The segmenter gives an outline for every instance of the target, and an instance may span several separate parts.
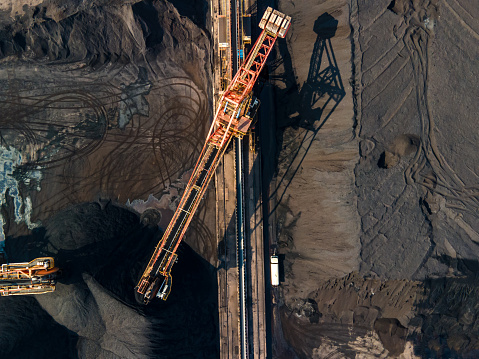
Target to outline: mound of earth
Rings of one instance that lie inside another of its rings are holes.
[[[5,246],[11,262],[18,262],[42,256],[52,256],[62,271],[54,293],[33,298],[6,298],[0,302],[2,309],[2,324],[9,334],[2,337],[0,348],[3,357],[28,357],[33,354],[50,353],[52,347],[55,357],[81,357],[85,358],[122,357],[207,358],[216,357],[218,350],[218,334],[216,273],[213,267],[185,244],[179,249],[179,262],[172,268],[173,290],[167,302],[155,301],[146,307],[137,303],[134,294],[134,288],[144,269],[161,234],[155,226],[146,226],[140,222],[139,216],[129,210],[112,204],[86,203],[69,208],[52,217],[45,226],[34,231],[33,235],[8,239]],[[23,346],[27,340],[30,344],[28,349]]]
[[[479,30],[477,8],[472,1],[433,1],[386,0],[377,2],[345,1],[279,1],[279,9],[293,18],[286,45],[279,43],[279,53],[272,79],[274,98],[277,104],[273,116],[277,130],[277,171],[271,185],[271,208],[275,209],[274,238],[278,238],[279,254],[284,257],[284,280],[278,293],[284,339],[276,331],[275,348],[277,357],[290,357],[286,348],[289,343],[299,357],[450,357],[477,357],[475,293],[477,289],[476,271],[479,253],[479,224],[477,187],[478,171],[476,116],[473,110],[479,91],[476,84]]]
[[[0,1],[0,93],[2,114],[0,153],[16,154],[14,168],[2,195],[1,214],[9,262],[20,262],[51,255],[62,272],[55,293],[33,297],[1,298],[0,305],[2,314],[0,352],[1,358],[48,357],[112,358],[209,358],[218,356],[218,329],[216,275],[211,263],[216,257],[213,217],[201,207],[187,240],[194,249],[184,243],[179,250],[179,261],[173,268],[173,290],[167,302],[156,301],[145,307],[135,302],[134,289],[162,233],[158,227],[164,228],[182,190],[181,177],[191,169],[202,146],[211,112],[211,91],[210,36],[206,31],[209,19],[207,3],[198,1],[191,6],[179,1],[78,1]],[[136,212],[124,205],[152,198],[151,204]]]

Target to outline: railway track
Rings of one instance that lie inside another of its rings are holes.
[[[243,144],[242,138],[235,138],[235,167],[236,189],[236,259],[238,273],[239,321],[240,357],[245,359],[249,356],[248,343],[248,334],[247,295],[247,276],[246,249],[244,207],[244,174],[243,165],[244,161],[242,148]],[[241,0],[232,0],[231,3],[231,45],[233,73],[237,73],[241,64],[240,49],[243,50],[241,45]]]
[[[267,357],[265,294],[264,244],[261,193],[261,168],[258,154],[252,153],[250,147],[242,141],[242,135],[235,139],[234,154],[226,157],[216,178],[217,186],[217,223],[219,252],[220,256],[218,270],[220,314],[220,358],[254,358],[262,359]],[[224,109],[225,113],[230,103],[238,107],[246,93],[250,96],[255,82],[268,56],[277,37],[284,37],[289,26],[290,18],[268,7],[261,20],[259,28],[263,29],[246,60],[242,64],[245,45],[251,43],[251,32],[243,33],[243,6],[252,9],[256,7],[246,5],[244,1],[232,0],[227,2],[226,14],[221,11],[226,5],[220,1],[213,7],[220,10],[214,16],[222,20],[226,17],[229,21],[228,30],[222,29],[222,33],[229,33],[229,61],[232,71],[236,74],[222,98],[226,98],[230,101]],[[228,186],[235,189],[234,212],[229,225],[227,208],[231,206],[228,199]],[[228,161],[235,172],[228,179],[227,170]],[[254,103],[253,108],[259,103],[251,98],[248,106]],[[249,12],[245,18],[251,19]],[[230,232],[232,223],[234,231]],[[219,83],[220,91],[223,83]],[[224,48],[224,42],[220,42]]]

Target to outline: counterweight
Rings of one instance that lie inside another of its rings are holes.
[[[171,269],[177,258],[176,251],[184,235],[216,169],[232,137],[242,137],[247,133],[252,121],[250,114],[256,102],[252,100],[252,89],[278,36],[283,38],[288,30],[291,22],[291,18],[269,7],[263,16],[259,25],[263,30],[243,65],[236,74],[221,98],[204,146],[175,213],[162,238],[158,244],[136,288],[137,293],[142,296],[143,301],[146,305],[156,296],[166,301],[171,288]]]

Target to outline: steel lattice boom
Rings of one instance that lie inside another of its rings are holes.
[[[258,103],[252,100],[252,89],[267,59],[278,36],[284,38],[291,22],[291,18],[268,7],[259,25],[263,30],[243,65],[234,77],[221,98],[204,146],[175,213],[162,238],[155,250],[136,288],[137,293],[142,296],[142,300],[146,304],[156,296],[166,301],[171,288],[171,269],[177,258],[176,251],[185,233],[215,171],[232,137],[242,137],[247,133],[252,121],[251,110]]]

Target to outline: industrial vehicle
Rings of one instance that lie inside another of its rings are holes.
[[[284,38],[291,24],[291,18],[268,6],[258,26],[263,30],[245,61],[232,80],[218,103],[217,109],[205,143],[190,179],[185,189],[176,211],[162,238],[156,247],[150,260],[142,276],[135,289],[138,298],[146,305],[155,297],[166,300],[170,292],[172,283],[171,274],[171,268],[178,258],[176,252],[180,243],[216,169],[232,137],[243,137],[251,126],[252,118],[248,114],[254,112],[250,109],[258,103],[252,97],[253,87],[278,37]]]
[[[53,258],[49,257],[41,257],[28,262],[2,264],[0,270],[0,295],[3,296],[17,295],[40,294],[52,292],[55,290],[56,278],[59,268],[55,267]]]
[[[272,255],[270,259],[271,263],[271,285],[274,286],[279,286],[279,259],[277,255]]]

